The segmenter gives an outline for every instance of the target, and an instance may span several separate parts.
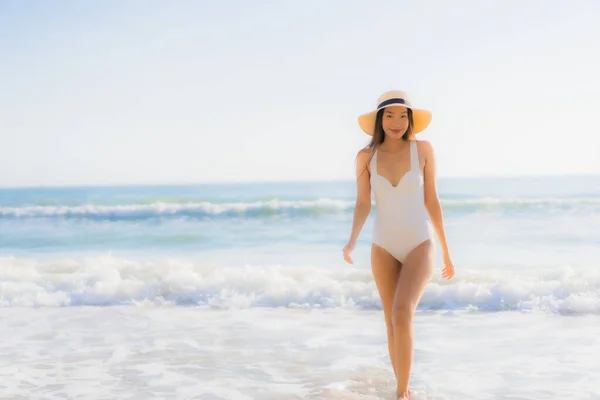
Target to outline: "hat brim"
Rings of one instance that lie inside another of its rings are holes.
[[[432,114],[429,110],[420,109],[403,106],[407,108],[411,108],[413,115],[413,133],[418,134],[427,128],[430,123],[432,118]],[[358,121],[360,128],[367,134],[371,136],[374,134],[375,125],[377,113],[381,108],[380,108],[359,116]]]

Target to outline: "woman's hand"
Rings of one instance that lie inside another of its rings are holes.
[[[449,279],[450,279],[454,276],[455,272],[454,267],[449,255],[445,253],[444,258],[444,267],[442,271],[442,278]]]
[[[350,264],[353,264],[353,261],[351,257],[350,258],[350,253],[354,250],[356,243],[352,241],[351,241],[343,247],[343,256],[345,261]]]

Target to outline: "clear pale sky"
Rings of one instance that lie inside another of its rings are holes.
[[[433,110],[431,127],[418,137],[431,141],[437,153],[439,176],[498,176],[572,174],[600,174],[600,23],[600,0],[558,1],[357,1],[353,0],[253,1],[39,1],[0,0],[0,186],[206,182],[236,181],[353,179],[355,154],[369,139],[357,126],[356,116],[371,109],[382,91],[398,89],[410,92],[416,105]]]

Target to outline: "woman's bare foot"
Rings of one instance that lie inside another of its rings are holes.
[[[396,394],[397,396],[397,400],[409,400],[410,398],[410,389],[406,389],[408,390],[404,393],[399,393],[401,392],[397,390]]]

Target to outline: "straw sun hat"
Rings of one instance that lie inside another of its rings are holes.
[[[413,133],[416,134],[424,130],[430,123],[432,116],[430,111],[423,109],[414,108],[407,93],[397,90],[392,90],[384,93],[378,98],[375,110],[369,112],[358,117],[358,122],[361,129],[367,134],[372,136],[374,133],[376,117],[378,111],[383,108],[391,106],[403,106],[412,109],[414,126],[413,127]]]

